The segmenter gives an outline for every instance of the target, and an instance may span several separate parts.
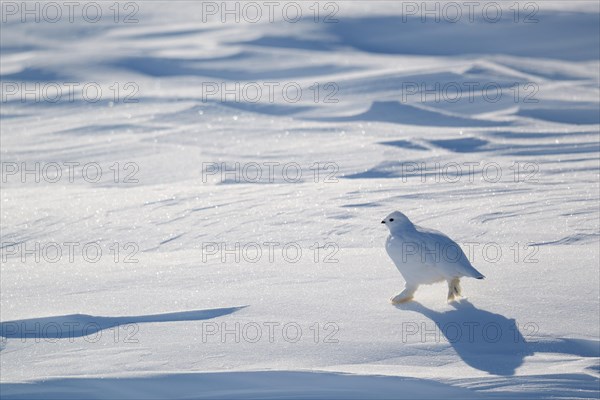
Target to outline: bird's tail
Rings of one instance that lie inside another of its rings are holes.
[[[473,267],[471,266],[470,276],[476,279],[485,279],[485,276],[482,274],[477,270]]]

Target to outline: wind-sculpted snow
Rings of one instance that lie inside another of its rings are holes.
[[[235,312],[244,307],[233,307],[220,309],[191,311],[141,316],[102,317],[80,314],[15,321],[3,322],[0,326],[0,336],[7,338],[24,338],[51,339],[73,338],[91,335],[103,330],[110,329],[124,325],[132,326],[141,323],[150,323],[206,320]],[[39,334],[37,326],[51,325],[60,329],[47,329],[44,335]],[[62,326],[69,326],[73,329],[62,332]]]
[[[112,13],[95,24],[83,19],[22,23],[19,15],[8,15],[1,25],[1,269],[1,398],[95,397],[142,398],[365,398],[380,393],[382,398],[598,398],[600,192],[598,174],[600,159],[600,11],[596,2],[531,2],[540,8],[532,16],[524,1],[517,21],[507,2],[498,24],[482,18],[423,22],[404,2],[337,2],[336,22],[323,20],[335,8],[319,3],[322,13],[316,23],[306,1],[299,21],[222,22],[219,14],[204,21],[203,2],[137,2],[136,22],[114,22]],[[395,209],[419,223],[452,236],[486,281],[463,282],[470,299],[449,306],[440,286],[422,287],[411,304],[395,307],[387,302],[404,284],[383,249],[387,233],[379,221]],[[39,93],[26,95],[22,90],[37,86]],[[103,96],[93,100],[99,86]]]

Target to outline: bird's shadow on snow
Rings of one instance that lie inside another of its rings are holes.
[[[550,340],[535,336],[540,328],[533,322],[518,324],[514,319],[478,308],[464,298],[459,302],[451,302],[452,310],[440,312],[428,308],[417,302],[398,305],[396,308],[418,312],[436,323],[437,329],[423,323],[403,321],[403,334],[405,338],[419,341],[423,343],[440,342],[442,334],[462,360],[471,367],[496,375],[509,376],[514,374],[516,369],[523,364],[524,358],[538,352],[559,353],[584,357],[600,357],[600,342],[591,340],[562,338]]]
[[[142,323],[156,323],[205,320],[231,314],[247,306],[234,307],[188,311],[148,315],[113,317],[94,316],[85,314],[77,314],[8,321],[0,323],[0,337],[6,338],[60,339],[81,337],[95,334],[100,331],[120,326],[127,326]]]

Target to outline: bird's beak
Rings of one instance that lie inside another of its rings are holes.
[[[382,224],[385,224],[385,221],[381,221]]]

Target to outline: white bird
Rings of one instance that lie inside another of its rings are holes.
[[[473,267],[458,244],[447,236],[440,232],[415,225],[402,212],[396,211],[386,217],[381,223],[386,224],[390,231],[386,244],[386,251],[402,275],[406,282],[404,290],[396,296],[390,299],[393,304],[398,304],[411,301],[419,285],[430,284],[446,280],[448,284],[448,303],[461,296],[460,277],[472,277],[478,279],[484,279],[483,275]]]

